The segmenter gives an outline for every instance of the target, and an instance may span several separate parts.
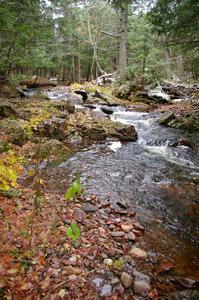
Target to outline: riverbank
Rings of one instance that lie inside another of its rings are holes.
[[[144,243],[146,229],[140,223],[139,214],[123,200],[112,202],[108,196],[108,189],[104,190],[108,199],[94,193],[88,193],[86,183],[90,179],[93,184],[92,189],[99,189],[100,183],[91,171],[102,156],[103,167],[98,169],[104,180],[112,175],[104,161],[111,161],[112,155],[107,156],[107,149],[103,147],[105,139],[108,143],[134,141],[138,140],[135,128],[132,124],[117,123],[106,116],[112,115],[117,116],[117,106],[107,106],[107,102],[98,102],[83,103],[81,96],[69,93],[70,101],[63,101],[47,100],[37,95],[32,98],[23,100],[14,98],[6,107],[1,122],[2,159],[6,160],[11,155],[21,159],[17,162],[23,165],[24,171],[14,168],[12,159],[7,166],[21,175],[19,187],[1,195],[1,212],[2,216],[1,231],[1,271],[3,278],[1,285],[1,294],[16,299],[74,299],[137,299],[166,299],[169,293],[175,299],[180,299],[179,291],[197,287],[197,274],[193,280],[180,276],[173,261],[163,256],[158,257],[145,248]],[[65,193],[70,184],[75,180],[78,172],[83,176],[82,184],[85,191],[80,195],[69,200],[65,200]],[[80,230],[69,237],[66,232],[74,222]],[[133,148],[133,156],[138,157],[138,153],[144,160],[145,154]],[[125,169],[122,175],[122,181],[126,183],[126,172],[130,174],[130,169]],[[71,162],[75,157],[76,152],[79,157],[77,161],[77,169]],[[131,169],[131,164],[129,159],[132,155],[130,151],[129,157],[124,153],[125,159]],[[197,298],[197,291],[186,291],[188,297],[193,293]],[[131,110],[128,106],[125,110],[127,117]],[[86,165],[87,159],[83,154],[88,155],[90,166]],[[60,167],[60,162],[68,162],[68,165]],[[8,182],[15,184],[12,178],[8,178]],[[89,177],[85,180],[84,171]],[[112,186],[107,182],[111,193]],[[128,143],[124,143],[124,148],[128,147]],[[94,109],[86,105],[94,105]],[[133,146],[137,147],[135,143],[129,143]],[[109,167],[114,171],[113,167],[114,163]],[[92,147],[93,143],[95,149],[93,153]],[[135,178],[138,176],[134,169]],[[135,179],[140,183],[140,178]],[[149,121],[142,119],[145,123]]]

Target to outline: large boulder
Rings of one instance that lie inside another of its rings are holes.
[[[59,118],[55,117],[55,118],[48,119],[44,121],[41,122],[38,126],[36,132],[37,134],[51,138],[60,140],[64,140],[66,135],[68,121],[67,119]]]
[[[109,119],[101,118],[97,116],[91,115],[90,113],[86,112],[79,112],[77,117],[76,118],[76,122],[77,122],[75,126],[77,130],[84,139],[88,139],[94,141],[99,141],[103,140],[107,138],[116,138],[120,140],[121,141],[135,141],[137,138],[137,133],[133,125],[125,125],[118,122],[115,122]]]

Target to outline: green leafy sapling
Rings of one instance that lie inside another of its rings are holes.
[[[65,197],[66,200],[71,200],[73,198],[75,198],[73,197],[82,193],[83,188],[80,181],[80,177],[78,176],[76,179],[70,186],[66,192]]]
[[[80,229],[76,223],[72,223],[68,228],[66,233],[68,237],[72,239],[74,241],[79,240],[81,236],[81,234]]]

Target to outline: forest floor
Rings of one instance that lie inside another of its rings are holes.
[[[14,97],[6,99],[7,107],[2,105],[0,125],[1,129],[0,144],[0,180],[5,190],[0,194],[0,251],[1,255],[0,264],[0,299],[49,299],[53,300],[66,299],[107,299],[111,300],[128,299],[167,299],[168,294],[174,293],[173,299],[177,299],[174,292],[196,287],[196,282],[190,279],[173,277],[174,264],[166,259],[155,259],[140,247],[143,238],[145,229],[140,223],[138,214],[123,207],[117,209],[108,201],[102,200],[95,195],[85,196],[82,186],[67,198],[65,193],[48,192],[46,188],[46,182],[42,179],[39,167],[43,161],[56,162],[62,157],[70,157],[78,148],[96,141],[100,135],[100,140],[110,137],[124,139],[121,133],[125,135],[125,140],[135,140],[136,136],[132,128],[129,133],[129,127],[116,128],[102,117],[103,127],[96,123],[100,116],[78,114],[73,110],[73,106],[65,106],[62,102],[57,108],[56,103],[48,105],[45,99],[20,100]],[[176,105],[161,105],[155,108],[159,111],[173,111],[177,113],[192,112],[192,106],[183,107]],[[67,133],[68,140],[67,144],[56,135]],[[75,136],[81,143],[75,146],[68,142]],[[50,122],[46,129],[45,122],[57,117],[57,123]],[[89,118],[92,122],[84,129],[85,123]],[[68,193],[74,189],[74,182],[69,187]],[[5,104],[5,94],[0,101]],[[7,184],[12,186],[11,190],[6,189]],[[6,176],[2,173],[7,170]]]

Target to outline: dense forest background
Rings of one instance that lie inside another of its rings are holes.
[[[29,0],[14,1],[10,0],[4,1],[0,0],[0,73],[8,75],[11,81],[16,81],[20,78],[34,75],[45,77],[55,76],[69,83],[92,80],[105,73],[112,73],[118,70],[124,72],[130,78],[143,75],[152,78],[178,78],[184,80],[198,79],[199,73],[199,40],[198,36],[199,24],[199,5],[197,0],[161,0],[119,1],[87,0],[83,1],[61,0],[53,1],[37,0],[33,1]]]

